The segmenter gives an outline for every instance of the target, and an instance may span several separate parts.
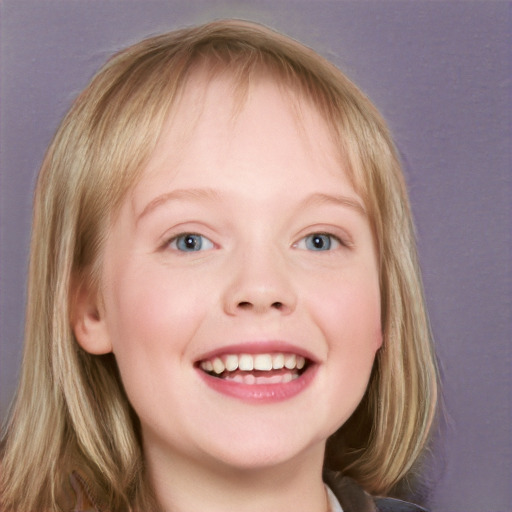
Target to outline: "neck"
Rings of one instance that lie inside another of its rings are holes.
[[[326,492],[322,479],[323,447],[315,447],[291,460],[270,467],[243,469],[223,465],[217,461],[209,463],[203,459],[196,460],[173,453],[171,458],[163,456],[161,451],[154,454],[146,453],[148,477],[163,512],[224,512],[229,509],[239,512],[254,512],[264,510],[275,512],[326,512],[328,508]]]

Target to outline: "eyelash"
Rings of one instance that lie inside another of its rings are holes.
[[[340,238],[330,233],[320,232],[316,232],[308,235],[302,238],[292,246],[293,248],[315,252],[325,252],[335,250],[342,246],[348,246]],[[175,236],[165,243],[165,247],[176,251],[185,253],[194,252],[198,252],[212,249],[215,247],[213,242],[203,235],[196,233],[189,232],[187,233],[181,233]]]

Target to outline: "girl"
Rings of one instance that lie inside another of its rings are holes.
[[[370,496],[388,494],[411,470],[426,442],[435,411],[437,378],[416,258],[408,199],[396,152],[384,122],[373,106],[339,70],[309,49],[267,29],[247,22],[223,21],[147,39],[113,57],[93,79],[66,116],[45,157],[36,189],[29,280],[25,354],[20,386],[2,445],[1,504],[2,511],[57,510],[217,511],[222,510],[324,511],[421,510],[394,500]]]

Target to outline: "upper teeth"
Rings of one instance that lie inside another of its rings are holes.
[[[278,370],[284,368],[291,370],[295,369],[300,370],[305,366],[305,358],[294,354],[276,353],[274,354],[231,354],[202,361],[199,366],[205,371],[220,374],[226,370],[231,372],[236,370],[245,371],[250,371],[254,370],[263,371]]]

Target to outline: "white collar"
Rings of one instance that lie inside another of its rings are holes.
[[[330,508],[328,512],[343,512],[341,505],[336,497],[330,488],[326,485],[326,489]]]

